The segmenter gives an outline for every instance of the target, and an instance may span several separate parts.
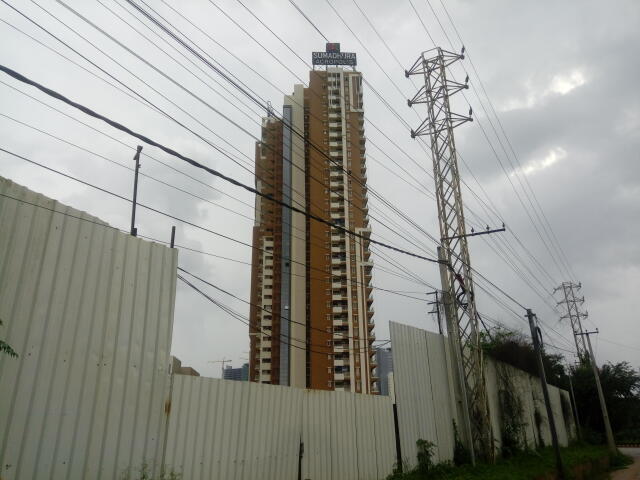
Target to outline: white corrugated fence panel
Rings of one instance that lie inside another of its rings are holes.
[[[0,356],[0,457],[3,479],[42,478],[117,479],[128,466],[139,468],[146,460],[152,465],[161,447],[164,417],[163,410],[175,295],[177,251],[126,235],[96,218],[35,193],[0,177],[0,306],[0,318],[5,323],[0,333],[20,355],[18,359]]]
[[[403,462],[408,466],[415,466],[417,453],[416,440],[421,439],[431,441],[436,445],[435,452],[435,461],[451,460],[453,456],[454,439],[453,424],[454,416],[447,366],[445,337],[406,325],[390,322],[390,329],[394,370],[394,383]]]
[[[386,478],[392,471],[395,460],[395,441],[392,404],[388,397],[301,389],[234,381],[175,375],[173,382],[165,465],[185,478],[196,480],[218,478],[242,480],[297,478],[300,442],[303,442],[302,478],[317,480],[380,480]]]
[[[444,336],[413,327],[390,322],[394,371],[394,383],[403,460],[409,468],[416,465],[416,439],[428,440],[436,444],[436,461],[450,460],[453,456],[454,436],[452,423],[456,416],[451,376],[447,366],[448,344]],[[508,375],[513,388],[522,402],[525,439],[528,446],[534,449],[540,442],[541,433],[544,445],[550,445],[551,436],[539,379],[509,365],[496,362],[489,358],[485,358],[485,378],[493,431],[497,449],[501,444],[501,428],[500,390],[504,388],[501,384],[500,375]],[[565,446],[568,442],[566,422],[572,426],[572,418],[565,420],[560,398],[561,390],[549,385],[550,397],[560,443]],[[536,415],[541,418],[540,435],[536,424]]]
[[[302,390],[294,388],[180,375],[174,375],[173,390],[165,462],[167,468],[182,474],[184,479],[266,479],[297,478],[299,443],[301,438]]]
[[[302,478],[317,480],[339,480],[344,478],[365,480],[384,479],[392,472],[395,461],[395,437],[393,419],[393,409],[391,399],[386,396],[363,395],[344,392],[332,392],[312,390],[304,390],[303,422],[303,435],[304,449]]]

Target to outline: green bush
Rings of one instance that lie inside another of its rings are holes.
[[[403,474],[397,474],[390,476],[387,480],[529,480],[536,479],[555,470],[555,458],[553,449],[547,448],[539,451],[525,451],[507,459],[501,459],[495,464],[479,464],[474,467],[470,465],[457,467],[448,462],[440,464],[431,464],[427,472],[419,472],[417,468],[410,472]],[[565,467],[568,471],[577,465],[600,461],[608,455],[607,447],[587,445],[579,445],[562,449],[562,455]],[[612,462],[624,462],[623,458],[618,460],[611,458]]]

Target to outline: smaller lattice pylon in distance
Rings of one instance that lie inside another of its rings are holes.
[[[559,305],[564,305],[566,309],[566,313],[560,317],[560,320],[569,320],[571,325],[576,347],[577,354],[580,360],[588,359],[589,355],[588,348],[586,342],[581,320],[588,317],[588,312],[580,310],[585,301],[584,296],[580,297],[579,294],[582,287],[581,283],[570,282],[564,282],[558,287],[554,289],[554,294],[560,290],[563,295],[563,299],[556,304]]]

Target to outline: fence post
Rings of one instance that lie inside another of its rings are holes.
[[[394,402],[392,406],[393,407],[394,429],[395,433],[396,455],[396,460],[397,466],[399,473],[403,472],[402,458],[401,451],[401,446],[399,428],[397,408],[397,404]]]

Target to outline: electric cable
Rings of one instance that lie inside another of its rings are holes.
[[[65,3],[58,0],[55,0],[69,10],[81,19],[88,22],[91,26],[101,32],[101,33],[105,35],[113,41],[115,42],[124,48],[129,52],[133,54],[137,58],[146,63],[149,65],[148,62],[147,62],[138,55],[131,51],[132,50],[122,45],[121,42],[119,42],[112,37],[112,36],[108,34],[91,22],[89,21],[84,17],[70,7],[64,4]],[[394,230],[389,227],[382,222],[379,221],[379,223],[389,230],[394,231]],[[324,155],[332,161],[334,160],[332,159],[325,154],[325,153],[321,151]],[[409,242],[411,243],[415,246],[419,246],[414,242]],[[94,48],[98,48],[90,42],[89,42]],[[98,49],[101,53],[105,54],[102,50]],[[155,69],[156,68],[152,66],[152,69],[153,67],[157,72],[157,69]],[[48,13],[53,16],[50,12],[46,12]],[[60,22],[62,23],[66,26],[67,25],[63,23],[65,22]],[[205,101],[205,105],[210,106],[206,103]],[[254,136],[253,138],[256,140],[257,140]],[[370,216],[373,218],[376,218],[372,216]],[[166,75],[164,75],[165,77],[166,79]],[[194,98],[198,98],[197,96]],[[214,133],[215,135],[215,132],[211,132]],[[175,80],[174,83],[176,83]],[[254,99],[253,99],[254,101],[256,100]],[[201,137],[200,137],[201,139],[203,138]],[[130,1],[129,3],[131,3]],[[111,58],[110,56],[109,58]],[[218,71],[217,69],[216,71]],[[160,95],[162,95],[161,93]],[[166,98],[165,96],[164,98]],[[209,143],[208,141],[207,143]],[[317,148],[316,146],[315,148]],[[221,153],[223,153],[222,151]],[[145,4],[146,6],[146,3]],[[54,17],[55,19],[55,16]],[[68,29],[68,26],[67,27]],[[193,134],[193,131],[192,132]],[[343,170],[344,172],[344,169]],[[406,216],[405,217],[406,219]]]
[[[511,179],[503,165],[484,128],[478,118],[478,125],[482,132],[487,142],[490,146],[495,156],[517,197],[544,245],[560,272],[562,271],[559,265],[562,264],[562,260],[559,256],[560,264],[556,260],[554,253],[550,249],[539,230],[528,209],[522,200],[518,191],[512,183]],[[517,178],[522,188],[525,195],[528,199],[534,213],[537,217],[543,229],[549,238],[551,244],[554,245],[551,238],[546,230],[546,226],[542,221],[528,193],[526,188],[521,179],[518,171],[513,164],[510,159],[487,110],[482,100],[472,83],[472,88],[477,98],[498,141],[503,151],[513,170],[514,174]],[[454,48],[452,43],[430,1],[426,1],[442,30],[452,48]],[[433,43],[433,39],[423,23],[422,24]],[[492,102],[484,90],[485,94],[490,104]],[[468,100],[463,91],[463,95],[468,102]],[[468,76],[467,70],[463,68],[463,69]],[[528,179],[525,179],[530,188],[530,184],[528,184]],[[475,71],[478,78],[477,71]]]
[[[270,253],[265,250],[242,241],[212,230],[184,219],[172,215],[168,213],[147,205],[137,202],[138,206],[193,227],[207,232],[258,251]],[[92,184],[83,180],[52,168],[0,147],[0,150],[15,157],[82,184],[98,190],[130,203],[133,203],[128,198],[106,189]],[[369,288],[385,292],[420,301],[426,301],[426,300],[401,293],[394,290],[363,283],[356,280],[350,280],[353,285],[362,285]],[[212,256],[217,256],[213,254],[200,251],[191,248],[183,247],[191,251]],[[316,270],[325,274],[324,270],[314,267],[308,266],[312,270]],[[307,266],[305,263],[289,260],[293,263],[299,264],[303,266]],[[149,237],[145,237],[159,242],[168,243]],[[311,279],[323,279],[321,278],[308,276]],[[246,263],[236,260],[228,259],[241,263]],[[2,195],[7,197],[14,198],[6,195]],[[225,257],[218,256],[220,259]],[[120,229],[116,230],[125,231]]]
[[[208,300],[213,303],[234,318],[240,321],[251,328],[254,328],[267,337],[272,338],[273,336],[270,330],[263,330],[258,327],[252,327],[249,318],[214,299],[178,273],[177,278]],[[281,333],[280,337],[288,338],[289,342],[280,340],[281,343],[292,347],[324,355],[337,356],[342,356],[344,352],[355,351],[368,354],[370,356],[375,353],[374,347],[366,347],[355,349],[343,348],[343,352],[336,353],[330,350],[324,351],[313,350],[304,346],[296,345],[290,342],[294,341],[318,348],[322,348],[323,346],[310,344],[305,340],[301,340],[295,339],[289,335],[285,335]],[[380,346],[390,342],[390,340],[385,340]]]
[[[55,139],[66,144],[102,159],[110,163],[132,172],[136,170],[134,169],[86,148],[33,126],[0,112],[0,116]],[[253,222],[254,218],[219,204],[208,199],[166,182],[143,172],[139,172],[138,174],[153,181],[207,203],[211,205],[239,216]]]
[[[237,295],[234,294],[187,270],[178,266],[178,270],[219,291],[229,296],[261,311],[266,312],[270,315],[274,315],[273,311],[250,301],[245,300]],[[331,333],[334,336],[338,336],[344,339],[353,340],[362,340],[361,338],[357,338],[348,334],[345,334],[341,331],[333,330],[329,332],[325,329],[320,328],[309,325],[305,322],[301,322],[284,316],[281,314],[276,316],[279,320],[283,320],[326,334]]]
[[[434,263],[440,263],[439,260],[427,257],[386,244],[351,231],[346,228],[287,204],[257,190],[198,162],[147,137],[131,130],[127,127],[95,112],[87,107],[72,101],[60,94],[30,79],[7,67],[0,65],[0,70],[18,80],[35,87],[44,93],[58,99],[88,115],[103,121],[113,127],[139,139],[145,143],[156,147],[167,153],[230,183],[302,215],[309,218],[361,239],[410,256]]]

